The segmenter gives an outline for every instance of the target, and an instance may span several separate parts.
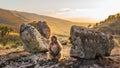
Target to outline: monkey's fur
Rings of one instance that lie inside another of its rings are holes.
[[[55,60],[60,61],[62,58],[62,46],[57,39],[57,37],[56,36],[52,36],[51,39],[51,41],[48,47],[48,51],[47,56],[48,60]]]

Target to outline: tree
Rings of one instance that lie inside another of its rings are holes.
[[[0,26],[0,41],[3,45],[3,47],[6,46],[7,42],[9,41],[8,36],[9,32],[13,31],[14,30],[10,27],[4,26]]]
[[[88,27],[89,28],[93,25],[89,24]]]
[[[8,34],[10,34],[8,33],[14,30],[10,27],[4,26],[0,26],[0,33],[1,37],[3,37]]]
[[[98,24],[98,23],[96,23],[95,25],[97,28]]]

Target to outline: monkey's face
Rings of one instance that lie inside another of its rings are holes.
[[[52,36],[51,39],[52,43],[53,42],[57,41],[57,37],[56,36]]]

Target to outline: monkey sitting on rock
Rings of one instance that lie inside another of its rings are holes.
[[[52,36],[51,39],[51,41],[48,47],[48,51],[47,56],[48,60],[59,61],[62,59],[62,46],[57,39],[57,37],[56,36]]]

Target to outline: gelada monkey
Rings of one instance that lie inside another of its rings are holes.
[[[57,39],[57,37],[56,36],[52,36],[51,39],[51,41],[48,47],[48,53],[47,54],[48,60],[55,60],[60,61],[62,58],[62,46]]]

